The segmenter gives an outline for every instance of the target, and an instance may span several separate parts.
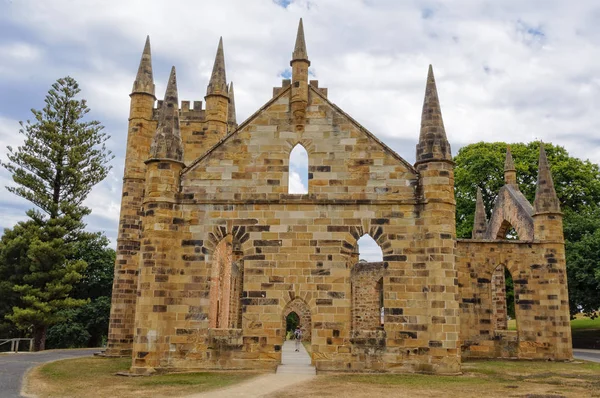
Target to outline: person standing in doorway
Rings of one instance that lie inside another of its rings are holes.
[[[299,324],[294,332],[295,344],[295,351],[298,352],[299,352],[300,345],[302,340],[302,331]]]

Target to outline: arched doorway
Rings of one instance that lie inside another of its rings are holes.
[[[311,341],[312,324],[310,308],[308,306],[302,299],[296,298],[287,304],[283,311],[283,324],[287,332],[288,326],[295,326],[299,325],[302,331],[304,341]],[[292,325],[293,321],[297,316],[297,324]],[[288,325],[288,318],[290,322]]]

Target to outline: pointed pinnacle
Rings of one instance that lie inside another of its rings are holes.
[[[164,104],[166,103],[174,105],[176,107],[178,107],[178,90],[177,85],[176,70],[174,65],[171,70],[167,86],[163,103]]]
[[[171,159],[181,162],[183,159],[183,146],[180,133],[177,84],[175,67],[172,67],[163,102],[158,117],[158,126],[150,148],[150,159]]]
[[[485,234],[487,229],[487,222],[485,208],[482,196],[481,188],[477,187],[476,207],[474,219],[474,224],[472,234],[472,238],[476,239],[480,239],[485,238]]]
[[[560,206],[554,186],[549,164],[543,143],[540,143],[540,151],[538,169],[538,175],[534,205],[535,213],[548,212],[560,212]]]
[[[433,70],[431,65],[429,65],[424,102],[422,111],[420,137],[417,146],[417,155],[416,157],[417,163],[430,160],[452,160],[451,149],[446,136]]]
[[[230,82],[228,93],[229,97],[228,114],[228,124],[232,127],[237,127],[235,104],[233,82]]]
[[[516,171],[516,170],[512,156],[510,149],[510,146],[507,146],[505,161],[504,167],[504,171]]]
[[[504,176],[505,184],[513,186],[517,190],[519,189],[517,181],[516,167],[515,166],[510,149],[510,146],[507,146],[504,168]]]
[[[227,95],[227,89],[226,76],[224,56],[222,36],[219,41],[218,47],[213,67],[212,73],[207,90],[207,95]]]
[[[296,39],[294,50],[292,56],[292,62],[298,60],[303,60],[309,62],[307,52],[302,18],[300,18]]]
[[[134,82],[132,90],[132,94],[137,93],[146,93],[155,96],[155,86],[153,80],[153,76],[150,41],[149,36],[147,36],[144,48],[135,81]]]

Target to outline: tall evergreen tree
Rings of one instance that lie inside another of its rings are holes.
[[[27,233],[27,244],[18,256],[6,261],[19,261],[14,266],[22,271],[23,277],[13,283],[13,290],[19,294],[19,300],[7,317],[21,329],[32,329],[35,350],[44,349],[48,326],[60,321],[60,311],[82,305],[86,301],[74,299],[69,295],[74,286],[81,278],[87,264],[75,256],[75,243],[85,238],[83,217],[92,211],[82,204],[93,187],[107,176],[110,169],[109,162],[113,157],[104,144],[110,137],[102,131],[103,127],[98,121],[84,120],[89,110],[84,99],[77,99],[80,90],[76,81],[69,76],[57,80],[47,94],[44,107],[41,111],[32,109],[34,121],[21,122],[20,134],[24,135],[24,144],[15,149],[8,146],[8,161],[1,164],[11,173],[16,186],[6,187],[9,191],[30,201],[38,208],[27,211],[32,221],[22,227]]]

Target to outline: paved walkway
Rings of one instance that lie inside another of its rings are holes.
[[[585,360],[600,363],[600,350],[584,349],[573,349],[573,354],[575,359]]]
[[[218,398],[241,397],[255,398],[262,397],[282,389],[286,389],[295,384],[307,381],[315,377],[315,369],[310,364],[310,357],[301,343],[298,352],[295,352],[295,341],[287,341],[283,344],[282,351],[282,364],[278,366],[276,374],[266,374],[245,382],[226,388],[189,396],[188,398],[201,398],[210,397]]]
[[[295,351],[296,347],[296,341],[285,341],[282,347],[282,362],[277,369],[276,374],[299,374],[316,375],[316,370],[311,364],[311,359],[307,352],[302,344],[298,344],[298,352]]]
[[[92,349],[52,350],[34,353],[0,354],[0,398],[17,398],[21,397],[20,393],[23,376],[29,368],[39,364],[61,359],[90,356],[99,351],[99,348]]]

